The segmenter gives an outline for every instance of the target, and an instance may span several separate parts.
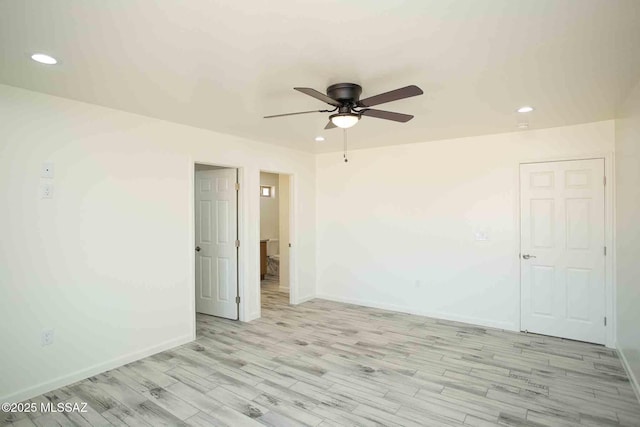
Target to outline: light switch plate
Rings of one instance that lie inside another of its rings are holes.
[[[475,232],[475,240],[478,241],[485,241],[489,240],[488,232],[485,230],[480,230]]]
[[[41,177],[44,178],[54,178],[54,164],[51,162],[45,162],[42,164],[41,173]]]

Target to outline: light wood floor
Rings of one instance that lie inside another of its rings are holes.
[[[311,301],[298,306],[287,306],[287,295],[269,289],[263,292],[263,318],[248,324],[198,314],[198,340],[32,399],[36,402],[49,401],[89,402],[90,410],[87,414],[23,415],[13,419],[4,414],[0,424],[19,425],[143,425],[246,426],[264,424],[276,426],[391,425],[398,426],[483,425],[535,426],[610,425],[640,426],[640,408],[615,352],[600,346],[540,336],[498,331],[469,325],[321,300]]]

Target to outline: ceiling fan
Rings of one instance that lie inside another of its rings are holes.
[[[324,129],[331,129],[337,127],[346,129],[353,126],[364,116],[405,123],[415,116],[406,114],[374,109],[370,107],[423,94],[422,90],[415,85],[411,85],[384,93],[360,100],[362,89],[360,85],[352,83],[338,83],[327,87],[326,95],[312,88],[296,87],[294,89],[324,102],[334,107],[330,110],[318,110],[290,113],[266,116],[263,118],[272,118],[312,113],[335,113],[329,116],[329,121]]]

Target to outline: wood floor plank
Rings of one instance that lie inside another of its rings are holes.
[[[381,423],[383,425],[389,425],[411,427],[424,427],[424,417],[420,419],[412,414],[408,417],[402,417],[377,408],[362,404],[356,407],[352,412],[367,419]]]
[[[17,420],[14,422],[6,425],[13,427],[36,427],[36,423],[35,425],[32,420],[27,417],[28,418],[24,418]]]
[[[150,400],[148,400],[138,405],[136,405],[131,409],[135,412],[136,416],[141,418],[151,426],[183,426],[187,425],[185,422],[175,415],[169,412]]]
[[[118,426],[145,427],[151,426],[151,424],[147,423],[141,416],[131,409],[123,405],[121,405],[101,413],[102,416],[113,425]]]
[[[221,386],[206,394],[210,397],[223,403],[225,407],[230,408],[239,413],[250,418],[256,419],[268,412],[268,409],[251,400],[239,395],[237,395],[231,390]],[[263,393],[257,391],[254,397],[256,397]]]
[[[615,351],[597,345],[532,334],[512,332],[317,299],[297,306],[288,305],[288,297],[270,281],[263,290],[262,318],[244,323],[197,314],[197,340],[31,399],[33,403],[88,402],[89,413],[60,413],[0,414],[0,426],[108,426],[258,426],[425,426],[627,426],[640,427],[640,405]]]
[[[306,409],[298,407],[272,395],[267,394],[263,394],[254,399],[255,402],[269,409],[269,413],[260,417],[260,421],[270,420],[273,415],[278,414],[278,418],[282,418],[291,420],[293,424],[315,426],[321,423],[324,420]]]
[[[35,425],[39,427],[73,427],[77,425],[67,417],[61,413],[49,413],[39,417],[35,418],[32,420]],[[88,424],[82,424],[86,426]]]
[[[214,426],[219,427],[260,427],[264,425],[255,420],[228,407],[222,406],[212,412],[208,413],[199,412],[199,413],[186,420],[189,426],[208,427]]]
[[[181,382],[178,382],[167,387],[166,390],[196,408],[205,413],[209,413],[219,408],[222,404],[218,401],[196,389],[193,388]],[[190,416],[196,415],[194,414]]]

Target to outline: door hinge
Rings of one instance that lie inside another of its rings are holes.
[[[606,185],[606,181],[607,182],[606,176],[604,176],[603,179],[603,185],[607,186]]]
[[[235,243],[236,248],[239,248],[240,246],[240,241],[238,240],[236,240]]]
[[[236,296],[235,300],[236,304],[240,304],[240,297],[238,296]]]
[[[607,317],[604,317],[604,326],[607,326]]]
[[[607,248],[605,245],[604,250],[604,254],[606,257],[607,253]]]
[[[239,191],[240,187],[240,185],[237,181],[235,184],[235,190],[238,191]]]

